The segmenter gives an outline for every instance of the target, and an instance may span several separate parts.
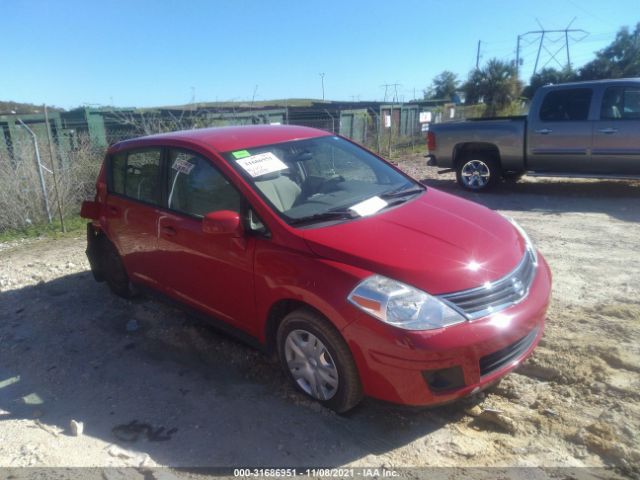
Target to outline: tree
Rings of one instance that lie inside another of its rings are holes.
[[[531,99],[535,93],[537,89],[544,85],[565,83],[577,80],[578,75],[575,71],[565,67],[563,70],[557,70],[553,68],[544,68],[531,77],[529,85],[522,91],[522,96]]]
[[[456,74],[450,71],[445,70],[438,75],[434,77],[430,86],[424,91],[425,99],[442,99],[451,100],[458,88],[460,84]]]
[[[521,87],[516,75],[516,70],[513,63],[502,61],[498,59],[490,59],[482,69],[477,69],[470,72],[469,77],[463,88],[466,99],[465,103],[470,104],[477,103],[482,100],[487,106],[485,113],[486,116],[492,116],[518,98]]]
[[[477,104],[483,101],[484,72],[480,69],[474,69],[469,74],[467,81],[463,84],[462,89],[465,95],[465,104],[470,105]]]
[[[640,23],[638,23],[631,34],[628,27],[623,27],[618,33],[614,41],[607,47],[601,50],[596,53],[596,58],[582,67],[579,72],[579,78],[582,80],[591,80],[611,78],[615,78],[636,77],[640,76]]]

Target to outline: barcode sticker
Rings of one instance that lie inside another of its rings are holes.
[[[271,152],[266,152],[236,160],[237,164],[243,168],[251,177],[255,178],[267,174],[287,169],[289,167]]]

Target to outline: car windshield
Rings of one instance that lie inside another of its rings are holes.
[[[293,225],[298,225],[345,219],[372,214],[388,206],[405,201],[426,188],[399,172],[374,155],[352,143],[336,136],[325,136],[318,138],[299,140],[243,150],[227,152],[224,156],[285,221]]]

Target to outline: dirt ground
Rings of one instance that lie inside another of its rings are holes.
[[[93,282],[84,253],[84,237],[0,244],[0,466],[332,466],[403,467],[407,466],[558,467],[616,467],[604,476],[639,476],[640,459],[640,182],[532,179],[504,185],[490,194],[466,194],[454,185],[451,175],[439,176],[417,155],[402,159],[399,166],[428,185],[460,195],[511,216],[524,226],[551,266],[554,277],[553,296],[545,335],[533,357],[488,393],[449,406],[426,410],[407,409],[368,400],[348,415],[338,416],[299,395],[285,380],[277,365],[260,353],[221,334],[175,308],[147,298],[129,302],[113,296],[105,285]],[[84,422],[84,436],[71,434],[70,420]]]

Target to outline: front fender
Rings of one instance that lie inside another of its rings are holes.
[[[279,246],[263,244],[257,249],[255,259],[255,292],[257,316],[255,328],[255,334],[262,343],[266,341],[265,325],[272,307],[281,300],[293,300],[310,306],[326,317],[338,330],[342,330],[353,321],[353,306],[348,303],[347,296],[360,281],[371,273],[368,271],[337,262],[317,257],[312,254],[289,250]]]

